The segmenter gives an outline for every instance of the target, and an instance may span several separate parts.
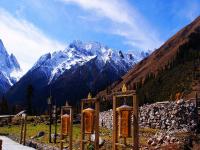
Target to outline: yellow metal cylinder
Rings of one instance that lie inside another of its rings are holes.
[[[84,128],[85,134],[93,134],[94,132],[94,119],[95,115],[94,117],[95,110],[90,108],[85,109],[83,110],[84,118]]]

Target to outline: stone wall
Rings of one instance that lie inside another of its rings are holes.
[[[196,107],[193,103],[189,101],[185,101],[181,99],[182,100],[180,100],[176,102],[169,102],[169,101],[161,103],[156,103],[148,105],[144,105],[140,107],[139,112],[139,127],[145,127],[161,129],[171,129],[187,131],[193,131],[197,129],[197,120]],[[106,127],[111,129],[112,127],[112,110],[107,110],[109,111],[101,112],[100,115],[100,126]]]
[[[180,100],[177,102],[155,103],[156,104],[146,105],[140,107],[140,116],[139,121],[140,127],[146,127],[162,129],[178,129],[186,131],[194,131],[197,127],[197,117],[195,104],[189,101]]]

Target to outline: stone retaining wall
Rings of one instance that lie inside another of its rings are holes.
[[[171,129],[187,131],[193,131],[197,129],[197,112],[196,107],[193,102],[188,101],[180,100],[177,102],[172,102],[156,103],[148,105],[144,105],[140,107],[139,112],[139,127],[145,127],[161,129]],[[111,129],[112,127],[112,110],[107,110],[109,111],[101,112],[100,115],[100,126],[106,127]]]

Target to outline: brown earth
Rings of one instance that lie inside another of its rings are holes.
[[[109,87],[105,90],[100,92],[98,95],[100,96],[104,96],[114,91],[118,91],[121,90],[122,84],[124,83],[127,85],[128,89],[135,89],[134,84],[140,81],[144,81],[146,76],[150,73],[152,73],[155,75],[157,74],[159,70],[163,69],[167,64],[168,62],[172,61],[175,57],[178,51],[180,46],[188,42],[190,34],[200,29],[200,16],[197,18],[191,23],[178,32],[172,37],[168,40],[158,49],[154,51],[151,55],[140,62],[131,69],[128,73],[123,76],[121,81],[116,82]],[[193,83],[194,86],[193,89],[199,89],[200,81],[199,83],[199,80]],[[188,96],[190,97],[194,97],[194,93]]]

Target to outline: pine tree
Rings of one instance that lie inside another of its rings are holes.
[[[2,99],[0,107],[1,106],[0,108],[1,110],[2,115],[3,114],[8,114],[9,112],[8,104],[6,99],[3,95]]]
[[[33,111],[32,110],[32,104],[33,92],[34,90],[32,85],[31,84],[27,86],[27,101],[28,109],[27,107],[28,111],[27,109],[28,114],[32,115]]]

